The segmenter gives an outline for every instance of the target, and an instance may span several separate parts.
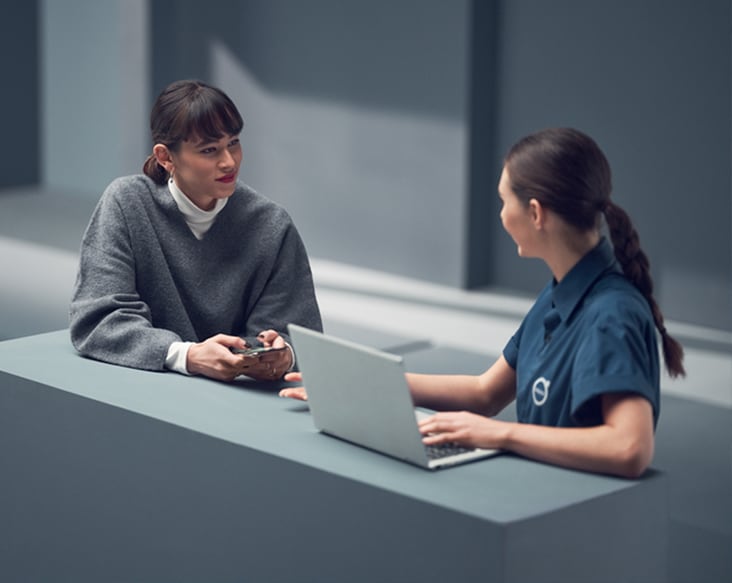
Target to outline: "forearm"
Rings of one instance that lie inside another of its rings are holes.
[[[180,337],[171,331],[152,327],[149,321],[144,316],[137,314],[133,310],[110,306],[101,299],[99,300],[72,303],[70,322],[70,334],[73,346],[83,355],[98,360],[124,366],[149,370],[164,370],[167,352],[173,342],[180,341]]]
[[[466,410],[490,417],[496,415],[515,398],[515,372],[501,355],[490,368],[480,375],[436,375],[408,374],[407,379],[415,404],[433,409],[437,411]]]
[[[638,478],[650,463],[653,453],[653,436],[646,443],[636,434],[625,432],[608,424],[587,428],[562,428],[516,423],[505,423],[502,432],[503,436],[496,444],[501,448],[543,462],[579,470],[617,475],[628,478]]]
[[[603,425],[581,428],[561,428],[524,424],[504,424],[499,447],[542,461],[582,470],[613,474],[629,478],[635,478],[641,475],[651,462],[654,450],[653,412],[650,402],[638,395],[617,393],[602,395]]]
[[[415,405],[429,408],[437,411],[460,410],[467,410],[479,412],[484,412],[486,408],[485,396],[480,393],[480,381],[478,376],[464,375],[442,375],[407,373],[406,377]]]

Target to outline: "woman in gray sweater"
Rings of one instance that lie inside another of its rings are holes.
[[[151,112],[153,151],[144,164],[144,174],[118,178],[107,187],[94,212],[82,240],[80,263],[70,308],[70,332],[73,345],[82,355],[109,363],[154,371],[171,370],[186,374],[198,374],[221,380],[231,380],[241,374],[263,380],[278,379],[294,366],[294,357],[284,332],[291,322],[315,329],[322,329],[307,253],[291,218],[283,208],[237,181],[242,154],[239,136],[244,123],[235,105],[222,91],[199,81],[178,81],[167,87],[159,96]],[[281,349],[250,356],[234,352],[255,344]]]

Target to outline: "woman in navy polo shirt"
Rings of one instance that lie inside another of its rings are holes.
[[[603,153],[591,138],[573,128],[548,129],[523,138],[508,152],[498,190],[503,203],[500,220],[517,245],[519,256],[542,258],[555,276],[540,295],[495,364],[480,376],[407,374],[415,404],[441,411],[419,423],[426,444],[453,442],[479,447],[504,449],[538,460],[577,469],[637,478],[646,470],[653,456],[655,427],[659,413],[659,360],[656,330],[660,333],[666,366],[671,376],[684,375],[682,346],[667,333],[662,314],[653,296],[648,259],[640,247],[638,235],[626,213],[611,201],[611,170]],[[515,399],[518,424],[490,419]],[[303,389],[284,389],[281,395],[306,399]]]
[[[604,154],[592,139],[577,130],[563,128],[545,130],[521,139],[508,153],[499,185],[502,224],[517,245],[519,256],[542,258],[555,276],[540,295],[496,363],[480,376],[408,375],[415,402],[442,411],[420,423],[425,443],[431,444],[454,441],[475,446],[506,449],[531,458],[576,469],[636,477],[643,473],[653,457],[655,427],[659,413],[659,363],[656,330],[660,332],[666,368],[672,377],[684,374],[682,346],[667,333],[660,309],[654,299],[648,261],[629,216],[611,200],[611,172]],[[489,419],[516,398],[518,424]]]

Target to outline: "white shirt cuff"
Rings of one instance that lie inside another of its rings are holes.
[[[165,367],[175,372],[190,376],[192,375],[187,369],[187,357],[188,351],[193,342],[188,342],[176,341],[171,344],[168,350],[165,362]]]
[[[296,362],[294,350],[290,344],[286,342],[287,343],[285,343],[290,352],[292,361],[291,365],[287,371],[285,372],[291,372],[296,369],[295,368]]]

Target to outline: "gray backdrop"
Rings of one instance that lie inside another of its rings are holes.
[[[459,287],[495,287],[533,295],[546,280],[549,272],[538,262],[518,260],[513,244],[500,227],[495,189],[502,153],[520,135],[550,125],[574,125],[592,134],[604,148],[614,169],[616,199],[634,218],[651,261],[659,300],[668,318],[732,331],[732,192],[730,182],[730,0],[642,0],[634,2],[591,0],[442,1],[244,0],[109,0],[39,0],[6,4],[0,26],[0,57],[7,84],[0,97],[5,131],[0,187],[33,184],[95,198],[114,176],[137,171],[147,152],[146,115],[157,91],[174,78],[202,77],[229,90],[246,118],[244,179],[291,210],[313,257],[332,259]]]

